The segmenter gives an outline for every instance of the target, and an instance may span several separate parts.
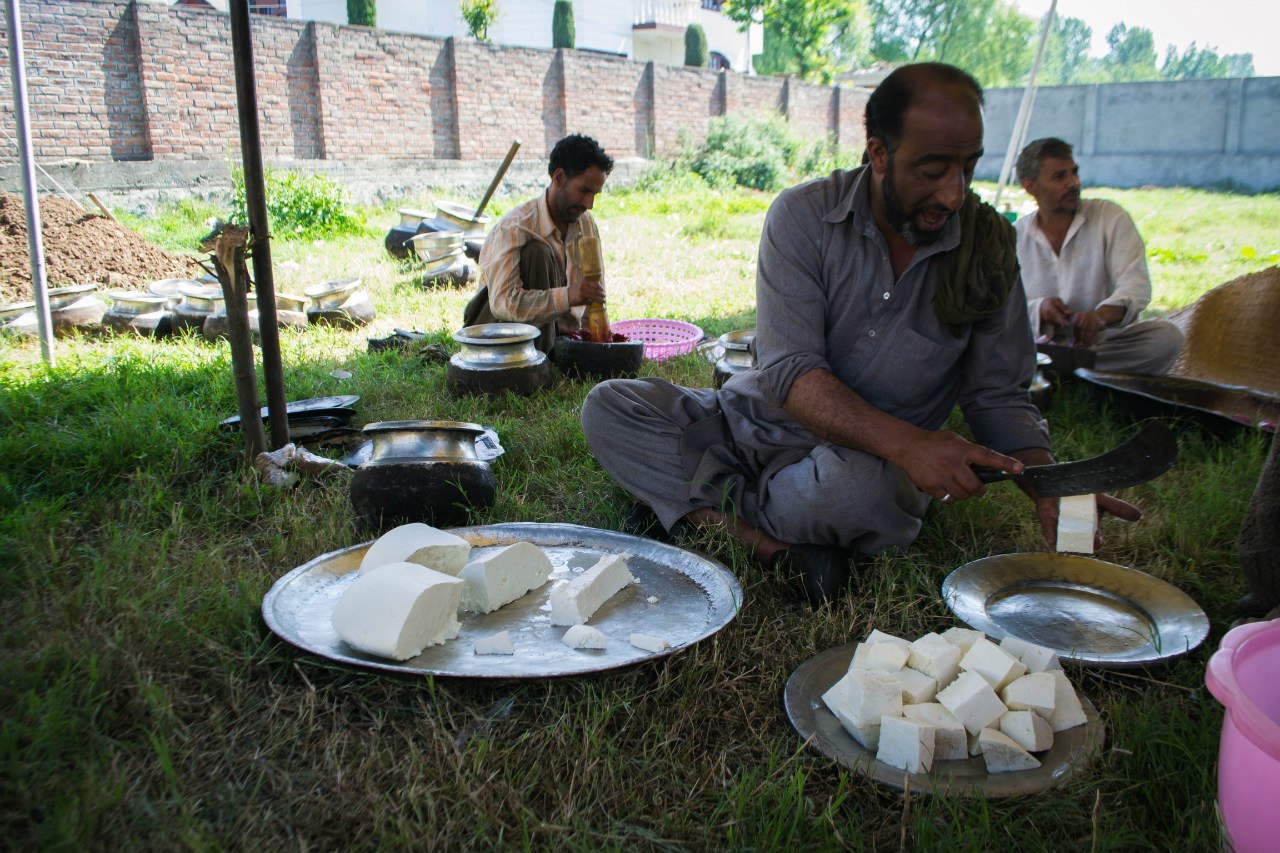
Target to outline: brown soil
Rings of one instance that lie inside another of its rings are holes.
[[[75,204],[63,198],[48,196],[39,201],[47,284],[50,288],[91,282],[117,289],[144,289],[150,281],[170,277],[189,277],[201,272],[192,259],[164,251],[134,232],[100,215],[87,213]],[[20,195],[0,193],[0,304],[29,300],[32,296],[31,276],[24,201]]]

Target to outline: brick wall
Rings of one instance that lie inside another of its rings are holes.
[[[682,136],[703,139],[711,117],[742,111],[783,114],[807,135],[838,137],[843,145],[860,145],[861,100],[852,116],[834,88],[636,61],[575,50],[553,51],[483,45],[473,42],[254,15],[251,22],[263,155],[270,160],[498,159],[516,137],[522,140],[521,159],[542,159],[566,132],[591,133],[616,157],[672,154]],[[195,8],[102,0],[25,0],[22,7],[32,132],[37,160],[239,161],[239,134],[229,16]],[[0,132],[10,144],[0,152],[0,163],[16,161],[11,79],[0,75]],[[0,39],[0,59],[7,63],[7,40]]]

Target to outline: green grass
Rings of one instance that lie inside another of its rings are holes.
[[[795,667],[815,653],[878,628],[910,636],[954,624],[937,591],[950,569],[980,556],[1042,547],[1024,500],[1010,487],[993,487],[986,498],[931,512],[916,547],[877,558],[856,594],[816,615],[798,602],[794,584],[758,568],[740,549],[711,534],[698,542],[738,574],[746,597],[741,614],[716,637],[669,659],[617,673],[559,681],[500,684],[394,678],[339,666],[299,651],[268,632],[259,613],[261,598],[277,577],[313,556],[369,538],[352,520],[345,480],[306,481],[288,492],[266,488],[240,466],[238,440],[214,429],[236,407],[226,349],[189,338],[171,341],[91,337],[59,342],[57,367],[44,367],[34,342],[0,341],[0,704],[0,832],[13,848],[297,848],[884,849],[991,850],[1218,849],[1213,770],[1222,710],[1203,687],[1203,670],[1241,592],[1234,541],[1266,450],[1262,436],[1182,434],[1179,466],[1160,480],[1124,493],[1147,512],[1138,525],[1105,522],[1102,558],[1144,569],[1185,589],[1207,609],[1214,628],[1203,648],[1152,671],[1083,673],[1078,679],[1107,724],[1106,744],[1087,772],[1040,796],[1002,801],[917,797],[906,815],[902,798],[804,748],[781,709],[782,686]],[[363,276],[380,313],[368,330],[285,332],[281,343],[290,398],[359,393],[359,419],[446,418],[494,424],[508,452],[496,464],[499,500],[475,522],[547,521],[617,528],[629,501],[588,455],[576,418],[587,385],[564,380],[531,399],[454,398],[445,393],[443,368],[395,353],[369,354],[364,339],[411,326],[448,338],[469,293],[420,288],[410,267],[385,256],[380,235],[398,219],[390,206],[365,212],[376,236],[273,244],[278,289],[289,291],[353,273]],[[686,190],[606,194],[599,206],[613,319],[652,316],[691,320],[713,334],[754,325],[754,245],[769,197],[749,192],[715,194]],[[1214,283],[1261,266],[1277,246],[1277,197],[1145,190],[1113,193],[1136,214],[1150,246],[1185,253],[1156,276],[1161,303],[1177,308]],[[1120,412],[1068,387],[1047,411],[1063,456],[1078,457],[1110,448],[1131,429]],[[207,214],[194,208],[136,223],[153,239],[185,249]],[[655,374],[686,384],[710,385],[711,365],[692,354],[654,367]],[[1201,229],[1180,229],[1211,207],[1220,211]],[[1162,290],[1187,267],[1187,290]]]

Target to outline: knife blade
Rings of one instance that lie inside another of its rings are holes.
[[[1041,498],[1106,492],[1147,482],[1165,473],[1176,462],[1177,444],[1174,434],[1164,423],[1153,419],[1145,422],[1135,436],[1110,451],[1088,459],[1065,463],[1026,467],[1021,475],[1011,475],[998,469],[975,467],[975,472],[983,483],[992,483],[1024,476]]]

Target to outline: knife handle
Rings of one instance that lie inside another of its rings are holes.
[[[999,469],[989,467],[973,466],[972,469],[982,483],[989,484],[1012,479],[1016,476]]]

